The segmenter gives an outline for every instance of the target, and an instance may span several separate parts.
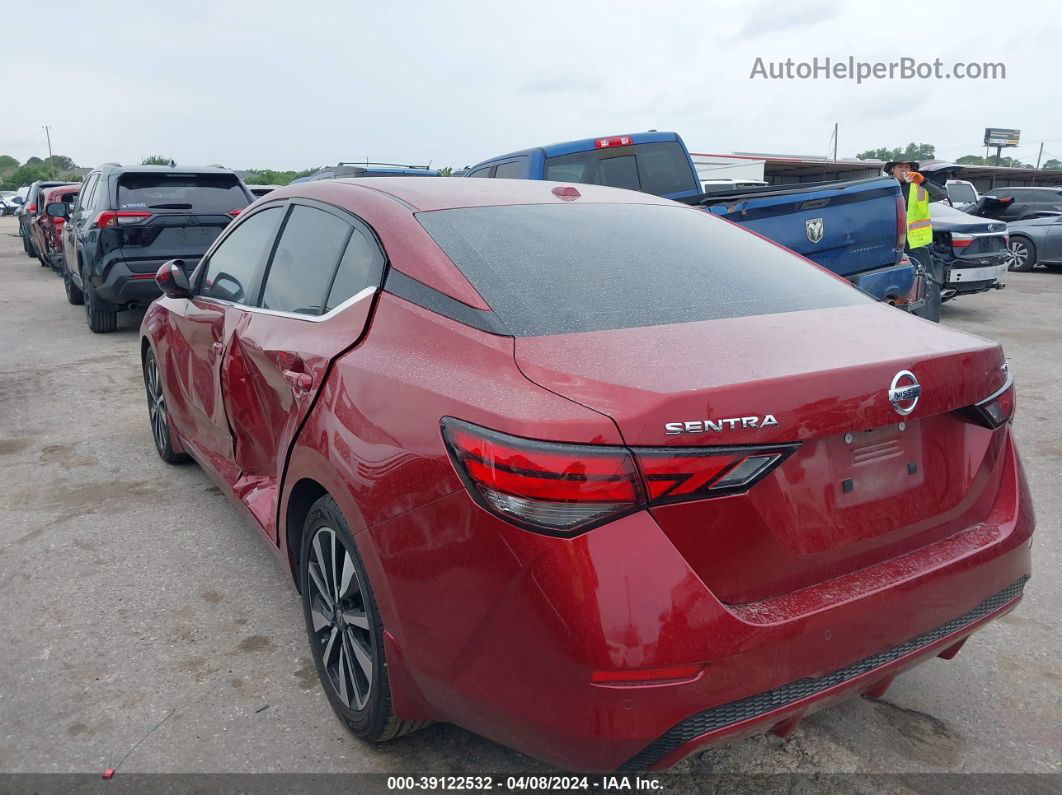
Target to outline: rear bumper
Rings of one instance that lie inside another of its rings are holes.
[[[93,278],[93,286],[99,299],[115,306],[146,305],[160,296],[161,291],[154,279],[157,268],[163,265],[163,260],[156,263],[137,263],[134,270],[125,261],[119,260],[111,263],[103,278]]]
[[[797,722],[810,713],[850,697],[869,692],[880,697],[897,674],[935,656],[950,658],[977,628],[1013,609],[1021,598],[1029,576],[1024,576],[1013,584],[986,599],[971,611],[932,630],[823,676],[797,680],[751,697],[696,713],[675,726],[623,765],[620,770],[633,772],[670,767],[688,755],[721,739],[733,739],[772,730],[784,736],[796,728]]]
[[[966,267],[962,266],[952,266],[948,268],[946,276],[946,289],[955,291],[959,293],[968,292],[979,292],[990,288],[995,284],[1005,279],[1009,267],[1004,263],[995,265]]]
[[[1036,519],[1012,441],[1008,438],[1000,488],[990,511],[980,522],[945,539],[884,562],[751,606],[723,604],[704,584],[647,511],[631,515],[572,539],[539,538],[489,516],[460,491],[370,529],[373,554],[366,560],[389,631],[394,633],[412,696],[395,680],[396,703],[427,703],[426,713],[399,716],[445,719],[563,768],[590,771],[663,769],[707,745],[773,729],[787,733],[804,714],[861,692],[880,692],[896,673],[954,647],[974,630],[1014,606],[1030,573],[1030,541]],[[696,677],[679,682],[626,685],[592,684],[591,672],[657,668],[702,664]],[[452,546],[462,551],[457,557],[443,551]]]
[[[903,305],[907,302],[915,285],[916,268],[908,261],[900,264],[858,274],[848,277],[855,285],[879,300],[892,302]],[[912,306],[904,308],[917,308]]]

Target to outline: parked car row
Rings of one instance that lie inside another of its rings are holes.
[[[101,166],[91,172],[71,205],[60,187],[44,214],[62,220],[63,276],[70,303],[84,302],[90,330],[113,331],[120,309],[147,304],[138,340],[151,436],[158,456],[170,465],[193,459],[240,509],[287,569],[301,598],[310,652],[331,708],[356,737],[382,743],[436,721],[451,722],[563,768],[585,771],[659,771],[714,743],[756,732],[790,733],[805,715],[843,698],[883,694],[898,673],[935,657],[951,659],[974,632],[1018,605],[1029,577],[1034,514],[1012,431],[1015,386],[999,344],[908,316],[759,233],[753,219],[780,235],[794,219],[825,262],[865,261],[868,274],[900,265],[902,242],[895,179],[747,196],[741,222],[685,180],[674,146],[646,149],[625,138],[540,159],[566,181],[491,179],[510,161],[489,163],[487,179],[407,176],[309,179],[254,198],[233,172],[215,168]],[[837,194],[858,205],[864,257],[828,227],[845,221],[826,212]],[[636,187],[665,188],[693,204],[587,182],[616,167]],[[632,162],[611,165],[598,151],[613,146]]]

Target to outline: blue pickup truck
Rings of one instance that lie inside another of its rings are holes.
[[[523,150],[486,160],[470,167],[465,177],[534,179],[607,185],[641,191],[695,205],[745,227],[781,244],[844,277],[874,297],[923,314],[925,288],[912,263],[903,254],[905,235],[905,209],[897,180],[887,177],[823,183],[733,188],[704,193],[693,161],[679,134],[672,132],[648,132],[567,142]]]

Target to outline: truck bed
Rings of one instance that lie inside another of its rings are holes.
[[[682,200],[746,227],[791,249],[842,276],[853,279],[864,273],[896,265],[903,251],[897,245],[898,202],[902,203],[899,184],[889,176],[864,179],[714,191]]]

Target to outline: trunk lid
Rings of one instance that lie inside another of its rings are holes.
[[[525,375],[537,384],[611,417],[630,447],[689,447],[799,443],[799,449],[746,493],[653,507],[653,516],[713,592],[725,602],[742,603],[773,597],[894,557],[944,537],[983,518],[998,485],[1001,435],[971,423],[958,410],[988,397],[1004,383],[1003,356],[997,344],[875,304],[648,327],[515,339],[515,358]],[[909,415],[900,415],[889,400],[889,388],[900,371],[912,371],[922,390]]]

